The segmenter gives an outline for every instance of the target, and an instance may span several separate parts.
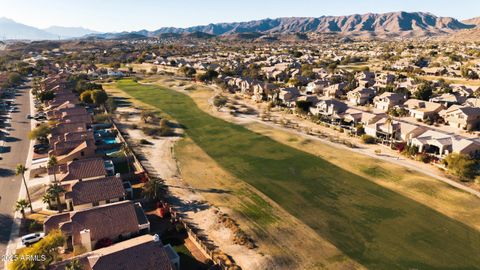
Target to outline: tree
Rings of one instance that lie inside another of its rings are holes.
[[[108,100],[108,96],[106,92],[102,90],[93,90],[91,93],[91,98],[94,104],[99,105],[103,105]]]
[[[56,167],[58,163],[56,156],[52,155],[51,157],[50,155],[47,163],[47,167],[48,169],[52,168],[54,177],[54,182],[57,182],[56,175]]]
[[[37,96],[38,99],[42,102],[50,100],[53,100],[55,96],[55,93],[52,91],[42,91],[44,92],[40,92]]]
[[[161,198],[161,194],[164,192],[165,188],[162,180],[157,178],[153,178],[155,179],[150,179],[143,187],[142,193],[146,199],[149,199],[155,201],[159,201]]]
[[[54,197],[49,193],[45,193],[42,198],[42,202],[47,204],[48,205],[48,209],[52,209],[51,201],[56,198]]]
[[[363,143],[368,144],[374,144],[375,142],[375,138],[369,135],[365,134],[361,136],[361,139]]]
[[[117,107],[117,105],[114,99],[110,97],[109,97],[106,102],[105,105],[106,108],[109,113],[114,113],[116,111]]]
[[[131,171],[130,160],[131,150],[125,142],[121,147],[121,151],[124,153],[127,164],[128,172],[130,176]]]
[[[59,255],[58,248],[65,244],[65,238],[60,230],[54,230],[49,232],[43,239],[31,246],[21,250],[18,255],[9,266],[10,269],[20,270],[43,269],[48,269],[48,266],[53,262],[57,261]],[[33,258],[39,258],[34,260]]]
[[[33,213],[33,208],[31,204],[31,199],[28,187],[26,181],[25,177],[25,173],[27,170],[27,169],[24,165],[20,164],[19,163],[16,167],[16,175],[21,175],[22,177],[23,182],[26,190],[28,200],[31,212]]]
[[[88,104],[92,104],[93,102],[92,95],[92,91],[85,91],[81,93],[80,98],[81,101]]]
[[[146,124],[151,120],[155,118],[155,116],[153,112],[151,111],[146,110],[142,110],[141,113],[140,117],[142,121]]]
[[[448,170],[453,174],[463,179],[467,179],[469,180],[474,179],[477,173],[477,169],[476,168],[477,162],[468,155],[455,153],[451,153],[444,158],[444,162],[447,166]]]
[[[158,68],[156,66],[152,66],[154,67],[151,67],[150,72],[154,74],[156,74],[158,72]]]
[[[221,107],[225,106],[228,101],[228,100],[225,96],[221,95],[216,95],[213,100],[213,105],[218,108]]]
[[[414,95],[417,99],[428,101],[432,96],[433,92],[433,88],[431,84],[426,82],[423,82],[418,88]]]
[[[10,74],[9,72],[7,79],[9,86],[15,86],[20,84],[22,80],[22,78],[20,74],[16,72],[11,72]]]
[[[182,66],[179,70],[179,72],[183,74],[187,77],[193,77],[196,73],[196,72],[195,68],[187,66]]]
[[[20,211],[22,215],[23,219],[25,219],[26,218],[25,213],[25,209],[28,207],[32,207],[30,203],[24,199],[21,199],[16,202],[15,209],[16,211]]]
[[[51,128],[46,124],[40,124],[40,125],[31,131],[29,133],[29,137],[31,140],[42,139],[46,139],[47,137],[51,132]]]
[[[160,135],[163,136],[170,136],[172,134],[172,130],[169,125],[168,120],[164,119],[161,119],[160,122]]]
[[[49,194],[48,196],[56,198],[57,210],[60,212],[62,212],[62,206],[60,202],[60,195],[65,192],[65,190],[62,186],[57,183],[52,184],[54,185],[50,185],[46,192],[48,194]]]

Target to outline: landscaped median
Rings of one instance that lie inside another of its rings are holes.
[[[287,146],[237,125],[216,118],[200,110],[191,98],[184,94],[154,85],[142,85],[130,80],[122,80],[117,83],[118,87],[136,99],[155,107],[174,118],[184,126],[189,137],[227,171],[253,186],[310,227],[344,253],[368,268],[377,269],[401,269],[416,268],[420,269],[459,268],[475,269],[480,263],[478,252],[480,248],[480,232],[458,221],[444,215],[426,206],[343,169],[319,157]]]

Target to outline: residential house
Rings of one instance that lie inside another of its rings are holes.
[[[375,95],[375,90],[370,88],[359,87],[347,93],[347,98],[350,103],[354,105],[364,105],[370,101]]]
[[[78,181],[72,184],[68,191],[65,194],[65,202],[69,211],[79,210],[116,202],[125,199],[126,193],[121,179],[117,176],[111,176],[109,177],[100,178],[88,181]]]
[[[282,101],[283,105],[284,103],[287,107],[291,107],[294,106],[294,103],[299,96],[300,95],[299,90],[295,87],[289,87],[287,88],[280,88],[278,95],[278,99]]]
[[[321,115],[328,116],[332,118],[336,118],[339,119],[341,114],[345,112],[347,110],[348,106],[344,103],[338,100],[332,98],[322,97],[321,97],[317,103],[310,107],[310,112],[314,115]]]
[[[410,116],[421,120],[429,118],[435,119],[434,118],[438,117],[438,113],[444,109],[445,108],[442,104],[431,102],[424,101],[416,99],[408,99],[403,105],[409,112]]]
[[[325,80],[315,80],[315,81],[308,83],[304,91],[300,91],[305,95],[309,95],[321,93],[323,92],[324,88],[328,86],[329,85],[329,81]]]
[[[456,105],[463,104],[467,99],[468,98],[457,93],[445,93],[441,95],[436,97],[431,98],[431,99],[428,101],[442,104],[446,108],[456,104],[458,104]]]
[[[448,125],[452,127],[459,128],[467,130],[472,130],[477,129],[480,122],[480,107],[470,107],[464,106],[454,105],[449,108],[441,112],[440,114]]]
[[[129,238],[138,234],[150,231],[150,224],[140,204],[129,201],[122,201],[114,203],[107,204],[91,208],[70,212],[61,213],[47,217],[44,223],[44,231],[46,235],[54,229],[60,229],[66,237],[67,246],[70,250],[75,246],[82,246],[88,251],[95,249],[96,245],[99,240],[108,239],[115,242],[121,240]]]
[[[349,108],[344,112],[343,116],[343,120],[348,123],[352,123],[353,126],[356,126],[357,124],[368,125],[372,124],[380,120],[381,119],[386,117],[386,115],[384,114],[380,114],[367,112],[363,111],[353,108]]]
[[[52,270],[68,270],[67,266],[74,260],[78,261],[82,269],[101,270],[117,270],[124,269],[147,270],[180,270],[180,260],[178,254],[174,251],[170,245],[163,245],[158,236],[144,235],[130,239],[99,249],[59,262],[55,262],[47,269]]]
[[[386,112],[391,108],[395,106],[403,104],[405,102],[405,98],[403,95],[396,93],[389,92],[385,92],[380,95],[375,97],[373,103],[374,103],[374,107],[385,112]]]
[[[346,83],[337,83],[339,84],[335,84],[325,87],[321,93],[323,94],[323,96],[332,98],[339,97],[344,94],[345,86],[346,88]]]
[[[59,181],[87,180],[91,180],[104,177],[110,175],[114,175],[114,170],[112,162],[109,160],[104,160],[101,158],[94,158],[90,159],[86,159],[78,160],[71,161],[66,164],[61,164],[57,166],[49,168],[48,171],[52,182],[55,178]]]
[[[410,140],[410,144],[418,147],[419,153],[424,152],[435,155],[439,157],[442,157],[451,153],[453,153],[469,155],[473,157],[478,157],[480,153],[480,143],[473,140],[467,139],[460,137],[459,138],[445,133],[432,130],[428,130],[421,134],[417,137]]]

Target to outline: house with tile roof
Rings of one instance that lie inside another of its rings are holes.
[[[158,270],[180,270],[180,258],[170,245],[165,245],[159,240],[158,236],[144,235],[120,242],[104,248],[99,249],[59,262],[53,264],[47,269],[52,270],[66,270],[69,263],[76,259],[84,269],[99,270],[117,270],[124,269],[147,270],[155,269]]]
[[[60,229],[67,239],[67,247],[71,249],[75,246],[82,246],[89,251],[94,250],[97,242],[104,239],[108,239],[114,242],[119,241],[150,231],[150,224],[140,204],[129,201],[121,201],[115,203],[107,204],[95,207],[66,213],[62,213],[50,216],[44,221],[44,231],[46,235],[54,229]]]
[[[48,173],[52,182],[55,178],[59,181],[63,182],[77,180],[81,181],[86,180],[91,180],[105,177],[109,175],[113,175],[115,174],[113,166],[108,160],[104,160],[101,158],[93,158],[89,159],[75,160],[69,162],[65,164],[61,164],[57,166],[49,168]]]
[[[120,201],[125,199],[126,193],[121,179],[117,176],[112,176],[86,181],[76,181],[75,183],[71,184],[69,189],[65,194],[65,201],[68,211],[74,211]]]

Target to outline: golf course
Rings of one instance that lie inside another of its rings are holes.
[[[284,209],[307,225],[349,257],[369,269],[480,269],[480,232],[427,206],[368,180],[361,176],[341,168],[315,155],[301,151],[254,132],[242,126],[233,124],[212,116],[198,108],[194,101],[186,94],[156,85],[140,84],[131,80],[121,80],[116,83],[117,87],[139,101],[151,105],[177,121],[185,128],[187,136],[224,169],[233,175],[254,187]]]

